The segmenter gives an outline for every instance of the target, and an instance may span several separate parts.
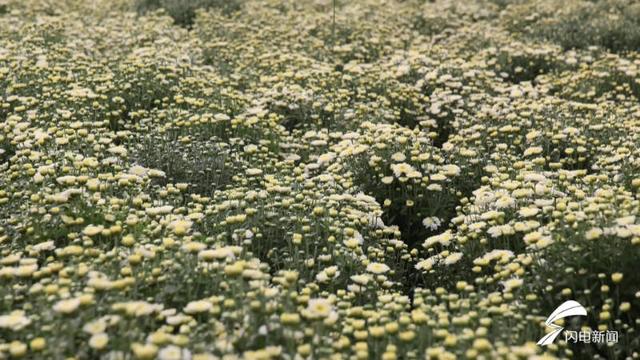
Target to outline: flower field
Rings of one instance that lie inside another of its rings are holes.
[[[638,359],[640,353],[640,4],[632,0],[225,0],[0,0],[0,359],[157,359],[161,360],[250,359]],[[535,343],[555,328],[544,324],[548,316],[567,299],[583,304],[588,315],[565,318],[552,325],[580,332],[617,332],[616,340],[571,342],[563,335],[546,347]]]

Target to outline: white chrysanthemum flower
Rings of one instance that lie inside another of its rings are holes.
[[[444,264],[447,265],[451,265],[456,263],[463,257],[463,253],[459,252],[455,252],[446,257],[443,261]]]
[[[25,315],[24,311],[17,310],[12,312],[9,314],[0,316],[0,328],[7,329],[13,331],[17,331],[21,330],[30,324],[31,320]]]
[[[107,327],[107,323],[104,321],[100,319],[96,320],[88,323],[83,326],[83,331],[93,335],[105,332],[105,331]]]
[[[109,342],[109,338],[107,334],[105,333],[100,333],[92,335],[89,341],[89,346],[94,349],[99,350],[103,349],[108,343]]]
[[[334,311],[333,305],[329,299],[323,298],[313,298],[308,301],[307,309],[306,307],[305,311],[305,315],[309,318],[315,319],[318,318],[326,318],[330,316]]]
[[[588,240],[594,240],[602,236],[603,235],[603,231],[601,228],[595,227],[593,228],[592,228],[585,233],[585,238]]]
[[[523,285],[523,280],[519,278],[512,278],[502,282],[503,286],[504,286],[506,291],[511,291],[520,287]]]
[[[55,245],[54,241],[50,241],[52,240],[48,241],[47,241],[39,243],[33,246],[33,249],[38,252],[45,251],[55,250]]]
[[[432,236],[426,239],[422,246],[427,249],[431,247],[436,244],[439,244],[443,246],[448,246],[450,242],[453,239],[453,235],[450,230],[448,230],[444,232],[444,233]]]
[[[191,352],[187,349],[183,349],[177,346],[173,345],[169,345],[161,349],[158,353],[157,358],[160,360],[191,360],[192,356],[191,357]]]
[[[197,313],[208,312],[213,306],[211,302],[204,300],[198,300],[200,301],[195,301],[189,302],[185,308],[184,307],[184,312],[188,314],[193,314]]]
[[[156,216],[157,215],[164,215],[169,214],[173,210],[173,206],[167,205],[163,206],[147,208],[145,211],[148,215]]]
[[[391,269],[386,264],[374,262],[367,265],[366,270],[374,274],[383,274],[389,271]]]
[[[323,165],[331,163],[336,158],[336,154],[332,152],[331,152],[320,155],[319,158],[318,156],[317,162],[319,165]]]
[[[94,236],[101,233],[104,229],[104,228],[105,227],[101,226],[87,225],[83,231],[83,234],[90,237]]]
[[[257,176],[262,174],[264,172],[260,169],[256,168],[250,168],[246,170],[246,174],[249,176]]]
[[[401,152],[397,152],[391,155],[391,159],[395,161],[396,162],[403,162],[406,160],[406,156],[402,153]]]
[[[68,314],[69,314],[75,311],[80,305],[80,299],[76,298],[70,298],[72,299],[67,299],[58,301],[53,307],[53,310],[59,313]]]
[[[421,173],[414,168],[410,165],[406,163],[399,163],[397,164],[393,164],[392,163],[391,168],[395,176],[398,178],[405,176],[411,178],[417,178],[422,176]]]
[[[416,269],[426,271],[431,270],[437,261],[437,257],[430,257],[432,258],[425,259],[418,262],[415,266]]]
[[[445,165],[442,167],[443,171],[443,173],[447,176],[456,176],[460,174],[461,173],[461,169],[456,165],[450,164],[449,165]]]
[[[520,216],[525,217],[531,217],[536,215],[539,213],[539,209],[535,207],[524,207],[526,208],[521,208],[519,211]]]
[[[351,276],[351,280],[360,285],[366,285],[370,282],[372,278],[371,275],[365,274],[357,274],[359,275],[355,275]]]
[[[438,217],[435,217],[431,216],[433,217],[428,217],[423,219],[422,223],[425,228],[432,231],[436,230],[440,227],[442,222],[441,221]]]
[[[184,235],[189,231],[193,224],[193,222],[187,219],[178,219],[171,222],[168,227],[171,230],[177,235]]]

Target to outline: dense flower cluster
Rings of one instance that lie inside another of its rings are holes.
[[[613,47],[609,38],[571,47],[549,35],[569,14],[553,15],[554,3],[546,0],[337,1],[334,26],[331,0],[243,1],[237,12],[213,7],[198,11],[189,30],[181,27],[161,10],[138,16],[131,1],[85,1],[0,0],[0,358],[105,359],[399,359],[638,358],[640,350],[640,147],[640,54],[617,50],[635,47],[636,37],[620,35]],[[567,344],[562,338],[544,349],[535,343],[549,328],[543,323],[552,310],[569,298],[586,306],[589,316],[563,325],[619,332],[619,343]],[[570,1],[575,8],[637,11],[637,6],[621,0]],[[620,28],[597,22],[612,33]]]

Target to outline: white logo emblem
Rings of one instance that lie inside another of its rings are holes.
[[[572,299],[563,303],[557,308],[553,312],[547,319],[545,323],[547,327],[554,329],[553,331],[547,334],[538,341],[537,345],[545,346],[553,343],[557,336],[561,333],[564,328],[553,323],[560,319],[571,316],[587,316],[587,310],[580,304]]]

